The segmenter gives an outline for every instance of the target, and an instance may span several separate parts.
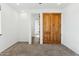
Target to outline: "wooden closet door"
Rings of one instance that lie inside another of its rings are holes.
[[[53,30],[54,33],[53,36],[54,40],[54,44],[61,44],[61,14],[52,14],[53,18],[53,26],[51,27],[55,28]]]
[[[61,14],[57,13],[44,13],[43,16],[43,43],[48,44],[61,44]]]
[[[51,38],[51,15],[48,13],[44,13],[43,16],[43,43],[50,44],[52,43]]]

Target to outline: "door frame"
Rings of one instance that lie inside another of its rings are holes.
[[[40,13],[40,44],[43,44],[43,13]],[[60,12],[43,12],[46,13],[51,13],[56,14],[56,13],[61,15],[61,21],[60,19],[61,25],[60,26],[60,30],[62,30],[62,13]],[[61,40],[62,40],[62,35],[61,37],[62,32],[60,31]],[[63,42],[61,42],[61,43],[62,43]]]

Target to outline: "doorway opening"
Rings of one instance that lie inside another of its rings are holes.
[[[32,35],[32,44],[40,44],[40,14],[38,13],[33,13],[32,16],[32,21],[31,19],[32,23],[32,31],[31,29]]]

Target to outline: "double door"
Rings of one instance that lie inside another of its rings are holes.
[[[61,14],[59,13],[43,13],[43,43],[46,44],[61,44]]]

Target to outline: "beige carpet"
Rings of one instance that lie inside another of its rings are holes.
[[[51,45],[43,44],[45,45],[35,44],[30,45],[28,44],[23,42],[19,42],[15,44],[1,53],[0,55],[3,56],[76,56],[78,55],[66,47],[62,45]]]

